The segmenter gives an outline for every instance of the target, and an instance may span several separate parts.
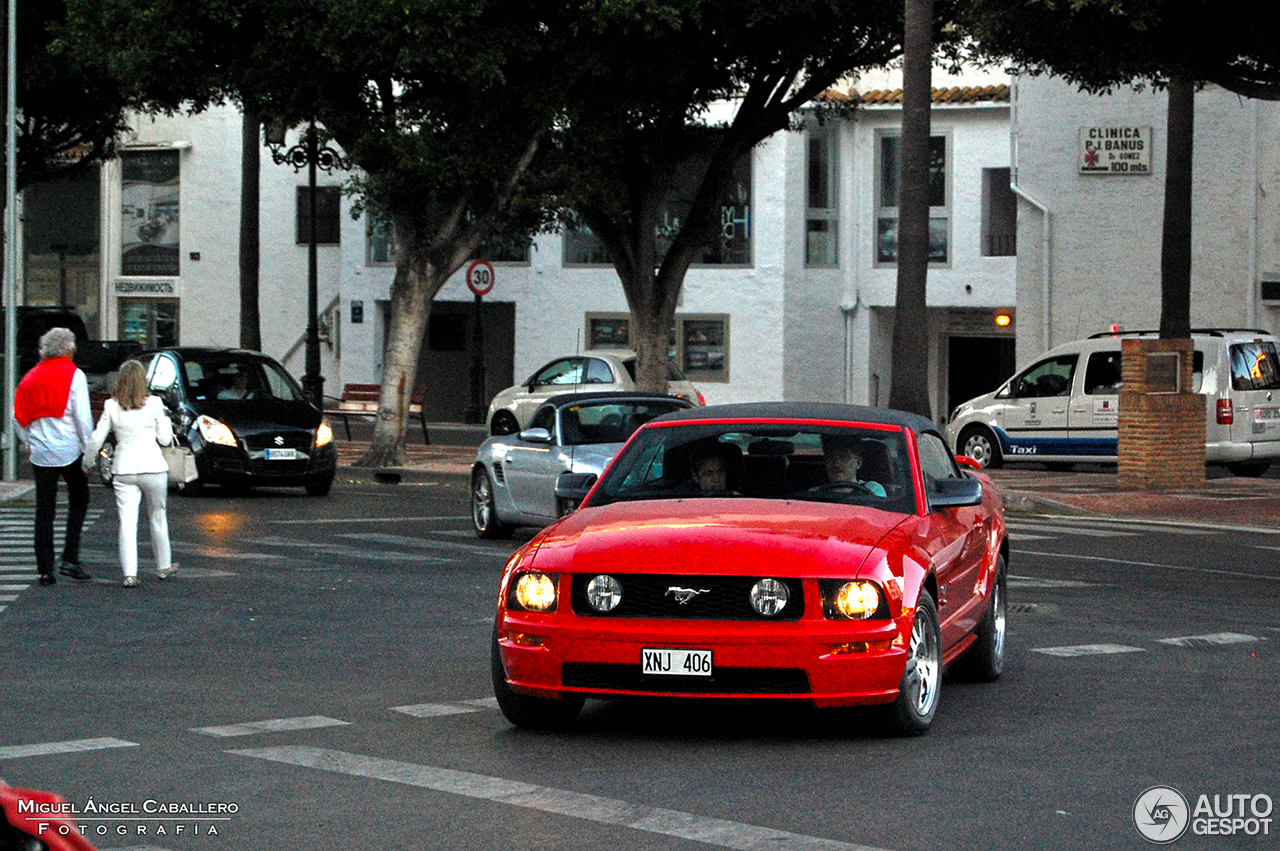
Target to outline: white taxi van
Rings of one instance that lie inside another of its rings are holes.
[[[946,431],[956,453],[965,455],[985,467],[1000,467],[1003,463],[1042,462],[1055,469],[1082,462],[1117,462],[1119,397],[1121,381],[1121,338],[1158,335],[1153,331],[1103,333],[1052,349],[993,391],[959,405],[950,416]],[[1280,459],[1280,338],[1258,330],[1198,329],[1193,332],[1193,390],[1206,396],[1206,463],[1223,465],[1238,476],[1263,476],[1272,462]]]

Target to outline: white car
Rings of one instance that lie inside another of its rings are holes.
[[[554,395],[569,392],[635,391],[635,351],[620,349],[615,350],[590,350],[574,355],[557,358],[538,369],[523,382],[505,389],[497,394],[490,404],[486,418],[491,435],[513,434],[528,426],[531,417],[540,404]],[[675,366],[671,365],[668,370],[668,394],[684,399],[697,406],[705,405],[704,397]]]
[[[1054,467],[1081,462],[1118,462],[1118,416],[1121,375],[1121,337],[1150,336],[1156,332],[1122,332],[1101,334],[1054,348],[992,392],[958,405],[949,420],[946,433],[955,451],[989,468],[1016,462],[1042,462]],[[1280,455],[1280,339],[1264,331],[1223,329],[1194,331],[1193,390],[1206,396],[1206,463],[1223,465],[1239,476],[1262,476]]]

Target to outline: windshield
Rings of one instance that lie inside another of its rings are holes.
[[[593,506],[628,500],[671,499],[712,496],[719,497],[794,500],[863,505],[904,513],[914,513],[916,506],[912,475],[903,432],[896,427],[719,423],[653,427],[640,432],[610,469],[590,500]]]
[[[266,400],[303,401],[304,397],[295,382],[274,362],[254,358],[222,357],[211,356],[183,361],[183,373],[193,400],[257,401]]]
[[[561,409],[562,445],[614,444],[625,442],[640,426],[656,417],[687,407],[676,400],[652,400],[642,401],[629,400],[614,402],[600,402],[568,405]]]

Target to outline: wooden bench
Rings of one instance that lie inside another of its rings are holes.
[[[350,383],[344,385],[341,397],[335,400],[330,397],[326,398],[325,414],[342,419],[348,440],[352,439],[349,417],[377,418],[381,385]],[[425,444],[430,444],[424,409],[425,387],[419,386],[413,388],[410,400],[408,415],[410,419],[418,419],[421,424]]]

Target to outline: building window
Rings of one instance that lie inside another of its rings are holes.
[[[729,379],[729,316],[725,314],[690,314],[677,316],[669,354],[673,363],[689,380],[706,382],[727,383]],[[631,348],[629,329],[630,317],[628,313],[588,313],[586,317],[588,349]]]
[[[837,172],[835,154],[835,134],[833,127],[811,128],[808,132],[806,175],[806,266],[834,266],[838,264],[837,215]]]
[[[901,134],[883,134],[878,136],[877,153],[877,202],[876,263],[881,264],[896,264],[898,251],[898,210],[901,187]],[[932,265],[949,263],[949,234],[950,212],[949,208],[948,147],[946,136],[933,136],[930,140],[930,162],[928,186],[930,210],[929,245],[929,261]]]
[[[588,349],[624,349],[630,347],[629,328],[629,316],[625,314],[586,314]]]
[[[340,206],[341,188],[337,186],[317,186],[316,191],[316,245],[336,245],[340,243]],[[310,187],[300,186],[297,189],[297,232],[296,243],[300,245],[309,244],[310,238]]]
[[[532,242],[530,236],[524,233],[516,235],[499,234],[491,237],[480,245],[473,259],[481,259],[493,262],[516,263],[529,264],[531,257],[531,248]]]
[[[983,169],[983,187],[982,256],[1016,256],[1017,205],[1010,178],[1011,172],[1009,168]]]
[[[679,361],[683,371],[690,380],[709,382],[729,382],[728,362],[728,341],[729,319],[726,314],[677,317],[679,352]]]
[[[751,262],[751,234],[752,158],[749,152],[737,164],[732,182],[722,200],[719,230],[711,243],[704,247],[693,261],[693,265],[734,265],[749,266]],[[610,265],[611,261],[603,245],[584,223],[563,228],[565,265]],[[693,202],[692,198],[674,197],[658,210],[658,220],[655,226],[655,263],[660,264],[680,228]],[[694,178],[682,179],[677,175],[672,181],[677,185],[692,186]]]
[[[562,231],[563,236],[564,258],[563,262],[567,266],[598,265],[611,265],[607,251],[589,227],[584,224],[573,226],[565,226]]]
[[[121,263],[121,276],[175,276],[179,274],[179,196],[180,182],[179,153],[175,150],[129,151],[122,154]]]
[[[122,340],[135,340],[145,348],[171,347],[179,345],[178,300],[147,298],[140,299],[122,298],[117,301],[118,327],[118,338]]]
[[[395,262],[393,233],[390,221],[373,215],[367,215],[366,220],[366,265],[390,264]]]
[[[86,170],[57,180],[29,185],[24,189],[20,222],[24,235],[21,245],[25,256],[23,268],[23,305],[70,306],[81,316],[92,337],[101,336],[100,307],[102,296],[100,241],[101,191],[99,173],[95,170]]]

